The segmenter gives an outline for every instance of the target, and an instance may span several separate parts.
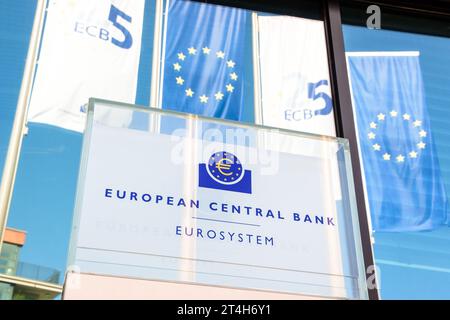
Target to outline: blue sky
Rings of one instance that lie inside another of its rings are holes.
[[[29,132],[24,141],[8,225],[28,232],[27,242],[21,253],[21,260],[65,271],[82,139],[82,135],[46,125],[29,124]],[[446,227],[432,232],[392,234],[382,233],[376,235],[375,256],[381,262],[382,292],[383,298],[412,298],[423,297],[450,298],[450,229]],[[450,147],[448,133],[448,124],[450,116],[450,66],[448,55],[450,51],[450,39],[388,31],[374,31],[363,28],[346,26],[344,30],[346,51],[386,51],[395,50],[420,51],[429,114],[441,164],[442,172],[448,190],[450,190]],[[0,53],[0,168],[3,168],[11,128],[13,120],[34,16],[35,2],[26,0],[16,1],[0,0],[0,18],[3,23],[0,33],[1,48]],[[151,68],[153,13],[153,0],[146,2],[146,11],[138,89],[136,103],[148,106]]]

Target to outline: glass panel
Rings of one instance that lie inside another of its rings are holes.
[[[0,282],[0,300],[11,300],[13,296],[14,286],[10,284],[6,283]]]
[[[53,269],[41,266],[22,262],[18,262],[17,268],[16,275],[23,278],[36,280],[39,281],[57,284],[59,283],[60,275],[60,271]]]
[[[11,275],[15,275],[17,267],[19,256],[20,247],[16,245],[11,244],[7,243],[2,244],[2,249],[0,257],[0,273],[2,274]]]
[[[69,268],[84,273],[103,274],[148,279],[172,280],[338,298],[365,299],[366,292],[359,237],[359,229],[355,207],[347,140],[219,120],[154,109],[148,109],[92,99],[88,114],[88,129],[85,136],[70,254]],[[131,127],[119,120],[128,119],[134,112],[148,118],[149,126]],[[173,127],[170,132],[162,130],[161,122]]]
[[[82,140],[82,133],[62,129],[53,123],[44,123],[28,122],[28,133],[24,137],[7,225],[24,230],[31,236],[21,251],[21,260],[39,267],[24,267],[24,275],[30,275],[33,279],[44,268],[63,271],[66,265],[71,223]],[[2,168],[8,145],[9,135],[16,108],[36,5],[36,1],[1,1],[0,6],[0,15],[4,24],[0,32],[0,37],[4,46],[0,53],[0,69],[5,72],[0,73],[0,167]],[[73,70],[70,66],[78,64],[83,68],[90,63],[81,54],[76,61],[63,54],[64,58],[55,70],[56,61],[48,55],[45,60],[55,62],[45,65],[54,71],[41,74],[45,81],[61,76],[59,81],[48,81],[48,91],[43,90],[38,94],[45,97],[55,97],[54,93],[69,88],[70,93],[64,95],[69,103],[56,103],[65,106],[75,103],[77,97],[85,93],[86,101],[99,88],[93,88],[89,91],[89,79],[100,79],[97,84],[110,80],[100,73],[91,71],[89,75],[81,74],[87,81],[74,85],[67,77],[62,68]],[[82,13],[76,17],[71,17],[57,30],[66,30],[72,36],[76,26],[83,45],[77,46],[82,50],[94,42],[101,52],[108,45],[116,50],[111,41],[111,36],[124,36],[107,18],[111,4],[103,0],[99,7],[105,19],[97,22],[98,11],[93,15]],[[135,102],[144,105],[149,104],[155,10],[155,0],[146,0],[143,14],[142,39],[133,34],[135,45],[141,40],[139,69],[136,75],[137,80]],[[68,41],[63,45],[51,46],[56,50],[65,50],[74,44]],[[51,41],[52,28],[47,23],[43,31]],[[64,1],[43,1],[51,6],[68,4]],[[117,18],[124,27],[129,28],[129,24],[120,14]],[[64,282],[64,274],[60,273],[59,283]],[[43,60],[40,59],[40,69],[42,73]],[[133,22],[137,22],[137,17],[133,17]],[[91,1],[82,1],[87,5]],[[81,1],[76,1],[78,8]]]
[[[164,17],[162,72],[159,107],[201,115],[261,124],[295,130],[334,136],[335,132],[324,25],[321,15],[320,3],[307,1],[296,6],[298,17],[190,1],[173,0],[165,2]]]
[[[450,120],[450,57],[446,54],[450,49],[449,17],[427,17],[404,11],[397,11],[381,6],[381,29],[367,29],[366,24],[366,6],[345,1],[342,11],[344,25],[343,29],[356,123],[359,134],[359,146],[365,174],[365,185],[375,238],[374,251],[376,264],[380,269],[381,297],[387,299],[450,299],[450,237],[448,203],[450,180],[449,134],[448,127]]]
[[[193,112],[199,110],[181,109],[190,98],[196,99],[197,107],[205,107],[199,99],[204,93],[211,103],[202,114],[299,130],[334,135],[334,120],[330,105],[330,91],[327,82],[328,74],[321,4],[316,1],[305,1],[290,8],[267,7],[268,14],[260,4],[247,4],[246,9],[196,3],[189,1],[164,1],[146,0],[141,39],[133,33],[134,44],[141,43],[136,83],[135,103]],[[36,105],[45,106],[44,113],[29,112],[41,120],[27,123],[28,133],[24,136],[8,221],[8,226],[26,230],[31,236],[21,251],[21,257],[24,261],[60,270],[65,268],[82,139],[81,133],[62,129],[74,127],[68,124],[76,114],[78,128],[84,124],[78,116],[85,111],[85,101],[79,101],[80,97],[97,96],[104,88],[104,84],[112,82],[109,77],[88,68],[92,60],[72,49],[73,57],[57,53],[71,47],[85,49],[94,43],[101,57],[112,57],[106,50],[127,50],[121,40],[124,32],[134,30],[138,20],[137,15],[129,22],[126,17],[131,14],[125,7],[115,11],[107,1],[101,4],[104,8],[89,14],[79,7],[82,2],[77,0],[77,10],[63,10],[71,19],[63,19],[54,12],[55,5],[61,7],[66,1],[46,1],[47,9],[44,24],[44,37],[50,45],[50,54],[45,54],[44,41],[39,44],[39,67],[33,83],[32,96],[41,98],[43,102]],[[23,70],[37,2],[4,2],[0,3],[0,14],[4,23],[0,36],[6,50],[0,51],[0,103],[0,169],[3,165],[23,74]],[[192,46],[196,49],[196,58],[212,58],[214,68],[205,68],[206,64],[196,64],[188,49]],[[149,126],[148,119],[135,112],[130,120],[135,128]],[[157,127],[168,132],[182,125],[172,119],[159,122]],[[188,45],[189,39],[173,38],[184,31],[199,37],[198,29],[206,36]],[[208,12],[203,21],[192,21],[193,14],[200,6]],[[51,104],[64,108],[50,111],[52,120],[41,118]],[[184,84],[176,83],[177,71],[173,65],[179,62]],[[227,30],[232,38],[225,48],[219,41]],[[132,67],[117,71],[121,79],[130,76]],[[78,72],[76,65],[87,70],[78,81],[72,76]],[[235,13],[227,24],[221,18],[231,11]],[[106,87],[106,93],[119,94],[112,88],[116,83]],[[194,8],[182,12],[174,10],[184,5]],[[236,98],[232,104],[224,105],[228,95]],[[57,37],[66,31],[71,34],[62,41]],[[280,41],[275,52],[270,43],[275,40]],[[285,63],[274,71],[271,66],[284,61]],[[214,82],[219,70],[224,77]],[[193,92],[192,97],[187,96],[188,84]],[[179,98],[172,104],[167,95]],[[78,37],[75,45],[71,40],[75,32]],[[234,109],[229,118],[226,106]],[[186,56],[185,60],[178,60],[181,52]],[[58,63],[51,57],[63,57]],[[93,8],[92,1],[82,1]],[[107,71],[119,69],[116,64]],[[270,28],[271,20],[278,28]],[[289,22],[287,28],[283,29],[284,22]],[[90,87],[93,82],[101,87]],[[50,20],[52,9],[55,19]],[[103,18],[96,19],[104,11]],[[114,12],[118,21],[114,24]],[[162,55],[153,57],[154,52]],[[204,91],[200,86],[206,83]],[[68,111],[73,104],[76,108]],[[49,104],[50,97],[55,100]]]

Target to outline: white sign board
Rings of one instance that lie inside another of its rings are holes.
[[[353,231],[348,224],[349,212],[344,212],[336,155],[328,150],[338,150],[336,142],[303,139],[305,146],[309,146],[307,154],[257,150],[258,143],[249,146],[205,141],[187,131],[183,134],[171,134],[156,132],[113,127],[93,121],[85,151],[83,179],[79,182],[78,211],[75,223],[76,231],[72,240],[72,263],[85,272],[139,277],[195,281],[215,284],[342,297],[358,297],[354,244],[349,243]],[[197,131],[204,121],[195,119]],[[311,149],[312,142],[321,147]]]

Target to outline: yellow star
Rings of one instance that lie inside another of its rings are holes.
[[[417,158],[418,153],[415,151],[411,151],[409,154],[410,158]]]
[[[391,117],[396,117],[398,114],[398,112],[394,110],[393,109],[390,113]]]
[[[222,100],[224,95],[221,91],[217,92],[215,95],[215,99],[218,100]]]
[[[405,157],[404,156],[400,154],[400,156],[399,154],[396,158],[397,162],[400,162],[398,163],[403,162],[404,162]]]
[[[389,161],[391,157],[391,155],[387,153],[383,154],[383,159],[387,161]]]
[[[181,70],[181,66],[178,62],[174,64],[173,65],[175,71],[180,71]]]
[[[376,136],[377,135],[372,132],[371,131],[368,135],[368,138],[372,140],[375,139]]]
[[[403,115],[403,119],[408,121],[409,119],[410,121],[410,115],[406,113]]]
[[[425,143],[421,141],[421,142],[418,143],[417,146],[419,149],[425,149],[426,144]]]
[[[372,129],[376,129],[377,128],[377,124],[375,122],[371,122],[370,124],[370,128]]]
[[[228,60],[227,62],[227,66],[230,68],[234,68],[235,64],[235,62],[231,60]]]
[[[185,90],[186,94],[186,96],[191,97],[195,94],[194,93],[191,88],[187,88],[189,89]]]
[[[203,47],[205,48],[202,48],[203,53],[205,54],[209,54],[211,50],[211,49],[207,47]]]
[[[227,83],[226,88],[228,92],[233,92],[234,88],[231,84],[228,84]]]
[[[380,145],[376,143],[376,144],[373,145],[373,149],[376,151],[380,151],[381,150],[381,146]]]
[[[183,85],[184,81],[184,79],[180,76],[176,78],[176,83],[179,85]]]
[[[178,53],[178,59],[184,61],[186,57],[183,53]]]
[[[378,120],[383,121],[385,118],[385,114],[381,113],[377,115]]]
[[[203,95],[198,98],[200,98],[200,102],[203,103],[207,103],[208,99],[208,97],[207,96],[203,94]]]
[[[426,137],[427,136],[427,132],[422,129],[419,133],[419,136],[422,137]]]
[[[421,126],[422,121],[418,120],[415,120],[413,123],[414,127],[418,127]]]
[[[234,72],[230,74],[230,78],[235,81],[238,79],[238,75]]]
[[[219,51],[216,53],[217,57],[217,58],[224,59],[225,53],[223,51]]]
[[[188,53],[191,55],[195,55],[197,51],[194,47],[190,47],[189,49],[188,47]]]

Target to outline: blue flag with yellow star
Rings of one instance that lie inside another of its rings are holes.
[[[249,20],[249,12],[241,9],[181,0],[170,1],[167,18],[166,45],[164,61],[164,72],[162,108],[213,117],[235,120],[243,120],[245,68],[244,54],[246,49],[251,48],[251,40],[245,26]]]
[[[424,89],[419,61],[419,52],[414,53],[348,53],[348,63],[354,109],[355,109],[366,187],[373,227],[374,231],[411,231],[430,230],[447,223],[447,198],[444,184],[441,177],[439,162],[434,144],[425,102]]]

